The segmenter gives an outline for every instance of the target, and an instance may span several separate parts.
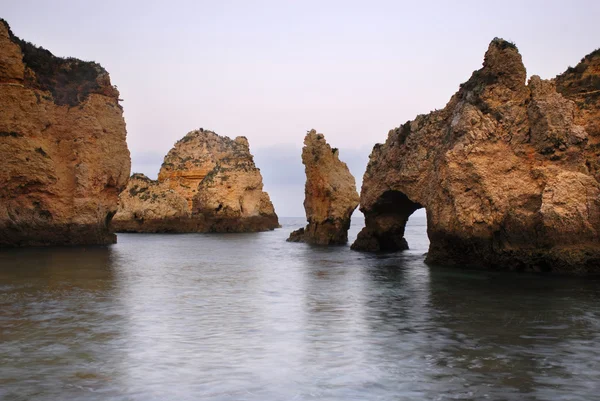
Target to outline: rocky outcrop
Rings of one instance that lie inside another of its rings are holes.
[[[121,232],[246,232],[270,230],[279,227],[278,219],[268,195],[263,189],[262,177],[250,154],[248,140],[243,137],[238,137],[233,140],[227,137],[221,137],[213,132],[200,129],[189,133],[174,145],[165,157],[158,176],[158,180],[154,181],[141,174],[133,174],[128,187],[120,194],[121,204],[113,222],[115,229]]]
[[[364,178],[361,195],[361,209],[365,215],[366,225],[353,245],[353,249],[373,251],[399,250],[407,247],[403,232],[408,218],[415,210],[424,207],[427,213],[427,228],[430,244],[427,262],[506,269],[559,272],[581,274],[600,272],[600,194],[598,160],[600,149],[599,111],[600,85],[600,52],[595,52],[583,59],[581,63],[553,80],[543,80],[534,75],[526,85],[526,71],[517,48],[505,40],[493,39],[486,54],[482,69],[476,71],[451,99],[444,109],[420,116],[389,132],[386,143],[374,146]]]
[[[162,185],[158,181],[150,179],[142,174],[135,173],[131,177],[125,190],[120,195],[120,202],[118,212],[113,219],[113,226],[117,231],[126,232],[135,232],[140,231],[140,226],[144,227],[144,232],[187,232],[183,228],[189,226],[189,210],[187,200],[177,192]]]
[[[323,135],[311,130],[305,137],[302,155],[302,161],[305,166],[306,177],[304,206],[308,223],[306,227],[292,232],[288,240],[292,242],[304,242],[323,245],[346,244],[348,240],[348,230],[350,226],[351,216],[359,202],[359,196],[356,189],[355,181],[346,164],[339,159],[339,152],[337,148],[332,149],[327,143]]]
[[[15,37],[5,21],[0,21],[0,247],[115,243],[116,237],[109,228],[111,219],[117,209],[118,195],[127,183],[130,172],[130,158],[126,142],[126,129],[118,91],[111,85],[108,73],[99,64],[55,57],[50,52]]]

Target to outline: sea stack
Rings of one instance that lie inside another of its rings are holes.
[[[178,141],[165,157],[156,182],[141,174],[133,174],[128,187],[120,194],[121,204],[113,222],[115,229],[119,232],[249,232],[270,230],[279,227],[278,219],[268,195],[263,189],[262,177],[249,150],[249,143],[245,137],[231,138],[220,136],[211,131],[200,129],[191,132]]]
[[[116,237],[109,228],[111,219],[117,210],[118,195],[126,185],[130,174],[130,157],[126,142],[126,129],[117,89],[112,86],[107,71],[95,62],[86,62],[71,58],[58,58],[48,51],[17,38],[4,20],[0,20],[0,247],[91,244],[108,244],[116,242]]]
[[[318,134],[315,130],[311,130],[305,137],[302,153],[302,161],[305,166],[306,177],[304,206],[308,225],[291,233],[288,242],[304,242],[322,245],[337,245],[346,244],[348,240],[348,230],[350,226],[351,216],[359,203],[359,196],[356,189],[355,181],[346,164],[339,159],[339,152],[337,148],[332,149],[325,139],[323,134]]]
[[[391,251],[405,248],[404,230],[408,217],[418,208],[426,208],[430,245],[427,262],[471,267],[583,274],[600,274],[600,167],[599,163],[600,145],[600,50],[588,55],[577,65],[551,81],[532,76],[526,85],[526,71],[516,45],[497,38],[490,43],[481,69],[473,73],[471,77],[450,100],[444,109],[422,115],[389,132],[386,144],[375,144],[364,178],[361,194],[361,209],[365,215],[366,225],[353,245],[353,249],[371,251]]]

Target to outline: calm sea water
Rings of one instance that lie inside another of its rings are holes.
[[[173,235],[119,234],[119,244],[109,247],[36,249],[0,251],[0,400],[488,400],[600,400],[600,284],[598,280],[470,271],[426,266],[423,261],[428,244],[423,217],[410,220],[406,236],[412,250],[386,255],[368,255],[350,251],[348,247],[327,248],[284,242],[290,231],[303,225],[303,219],[282,219],[283,228],[268,233],[209,235],[195,234]],[[350,236],[353,241],[361,225],[353,225]]]

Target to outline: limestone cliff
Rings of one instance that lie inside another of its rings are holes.
[[[134,232],[241,232],[270,230],[279,227],[277,216],[267,193],[263,191],[262,177],[250,153],[248,141],[243,137],[238,137],[233,140],[227,137],[221,137],[213,132],[200,129],[189,133],[177,143],[168,153],[160,170],[157,181],[153,181],[140,174],[133,175],[127,188],[120,194],[121,204],[113,222],[117,231]]]
[[[493,39],[486,54],[482,69],[476,71],[451,99],[444,109],[422,115],[389,132],[386,143],[374,147],[364,179],[361,194],[361,209],[365,214],[366,225],[353,245],[353,249],[374,251],[405,249],[404,229],[408,218],[415,210],[424,207],[427,213],[427,228],[430,244],[427,262],[507,269],[562,272],[579,274],[600,273],[600,193],[598,163],[600,135],[598,113],[598,101],[600,94],[600,52],[595,52],[583,59],[581,63],[553,80],[543,80],[534,75],[526,85],[526,71],[517,48],[505,40]]]
[[[351,216],[359,202],[359,196],[356,189],[355,181],[346,164],[339,159],[339,151],[330,147],[322,134],[317,134],[316,130],[311,130],[305,137],[302,153],[302,161],[305,166],[306,177],[304,206],[308,223],[307,227],[292,232],[288,240],[294,242],[305,242],[326,245],[347,243]]]
[[[78,244],[106,244],[116,242],[116,237],[109,229],[111,219],[117,209],[118,195],[126,185],[130,171],[130,158],[126,142],[126,130],[121,107],[118,102],[119,92],[111,85],[108,73],[98,64],[70,58],[64,59],[53,56],[49,51],[37,47],[14,36],[6,22],[0,19],[0,247]]]

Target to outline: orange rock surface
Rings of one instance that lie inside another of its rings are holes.
[[[134,232],[239,232],[271,230],[279,226],[278,219],[268,195],[263,189],[262,177],[259,169],[255,165],[246,138],[238,137],[233,140],[202,129],[189,133],[175,144],[165,157],[156,182],[142,175],[134,174],[126,190],[120,195],[121,203],[119,211],[113,220],[117,231]]]
[[[493,39],[485,56],[483,68],[473,73],[471,77],[450,100],[444,109],[422,115],[389,132],[387,142],[374,147],[364,179],[361,194],[361,209],[365,215],[366,225],[353,245],[353,249],[375,251],[406,249],[404,230],[408,218],[416,209],[425,208],[427,213],[427,228],[430,244],[427,262],[502,269],[545,271],[574,274],[594,274],[600,272],[600,172],[599,166],[600,144],[600,50],[588,55],[579,64],[552,80],[543,80],[533,75],[526,84],[526,71],[516,46],[501,39]]]
[[[311,130],[305,137],[302,153],[302,161],[305,166],[306,177],[304,206],[308,223],[306,227],[293,232],[287,240],[293,242],[305,242],[324,245],[345,244],[348,239],[347,233],[351,222],[351,216],[359,202],[355,181],[346,164],[339,159],[339,151],[330,147],[327,143],[323,134],[317,134],[316,130]]]
[[[126,142],[126,131],[122,109],[118,102],[118,92],[111,84],[108,74],[99,64],[55,57],[50,52],[15,37],[5,21],[0,21],[0,247],[78,244],[113,244],[117,238],[110,230],[110,221],[117,209],[118,195],[127,183],[130,172],[130,157]]]

